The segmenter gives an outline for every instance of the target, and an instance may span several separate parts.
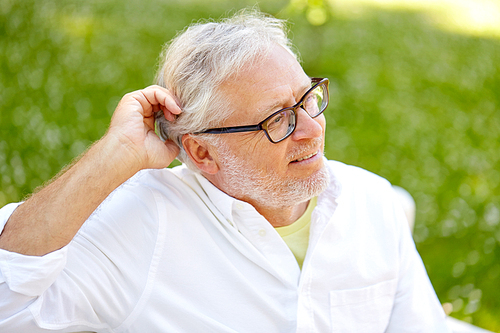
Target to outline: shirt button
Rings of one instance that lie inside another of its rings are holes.
[[[264,229],[260,229],[258,233],[260,235],[258,236],[264,237],[266,235],[266,231]]]

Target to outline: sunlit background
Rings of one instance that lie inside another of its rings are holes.
[[[291,36],[301,54],[305,71],[312,76],[330,77],[332,101],[327,112],[327,157],[365,168],[408,190],[415,198],[417,209],[414,237],[438,296],[452,316],[493,331],[500,331],[500,92],[500,2],[484,0],[329,0],[281,0],[259,2],[262,10],[290,21]],[[203,0],[134,1],[0,0],[0,205],[19,200],[49,179],[105,132],[114,109],[122,94],[151,85],[162,45],[188,24],[201,18],[218,18],[242,8],[254,5],[253,1]]]

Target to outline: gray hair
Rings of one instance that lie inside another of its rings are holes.
[[[285,21],[268,16],[254,10],[242,10],[232,17],[225,19],[220,22],[205,22],[193,24],[175,37],[170,43],[166,45],[162,53],[160,67],[156,77],[156,84],[169,89],[179,100],[183,112],[172,122],[166,121],[161,112],[156,113],[156,129],[161,139],[174,141],[180,148],[178,159],[186,164],[193,170],[197,170],[185,152],[181,142],[183,134],[200,132],[211,127],[219,126],[230,114],[229,108],[230,102],[222,93],[218,87],[244,68],[251,65],[267,54],[274,44],[281,45],[297,59],[297,55],[292,50],[291,42],[287,37]],[[219,139],[213,138],[210,142],[215,142]],[[206,134],[205,139],[210,135]]]

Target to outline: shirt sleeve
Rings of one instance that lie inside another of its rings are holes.
[[[421,258],[416,249],[404,212],[397,199],[394,198],[394,207],[395,213],[399,222],[397,226],[400,242],[399,248],[400,252],[400,261],[398,283],[391,318],[386,333],[407,332],[435,333],[450,332],[449,328],[447,327],[445,314],[430,281]]]
[[[52,285],[66,264],[67,249],[66,247],[43,256],[29,256],[0,249],[0,296],[0,327],[7,329],[13,329],[30,317],[25,314],[29,312],[28,307],[48,288]],[[15,209],[22,203],[8,204],[0,210],[0,233],[3,229]],[[14,322],[15,326],[11,326]]]
[[[55,280],[65,265],[67,252],[66,247],[43,256],[29,256],[0,249],[0,284],[6,284],[9,290],[22,295],[33,297],[41,295]],[[0,210],[0,231],[2,231],[9,218],[15,210],[21,203],[9,204]]]

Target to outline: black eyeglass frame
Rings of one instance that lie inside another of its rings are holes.
[[[314,77],[310,79],[314,84],[302,97],[298,103],[293,106],[281,109],[275,112],[256,125],[249,125],[229,127],[214,128],[195,133],[192,134],[218,134],[235,133],[257,131],[263,130],[270,142],[274,143],[278,143],[289,137],[296,129],[296,121],[295,119],[294,128],[280,140],[275,141],[271,138],[267,130],[267,121],[276,115],[287,110],[292,110],[292,111],[296,120],[297,116],[297,109],[302,106],[306,96],[312,91],[320,85],[324,85],[326,89],[324,89],[325,95],[322,100],[326,100],[326,104],[319,113],[313,116],[311,115],[303,108],[311,118],[315,118],[324,112],[328,105],[329,101],[329,93],[328,88],[329,82],[328,78],[318,78]]]

